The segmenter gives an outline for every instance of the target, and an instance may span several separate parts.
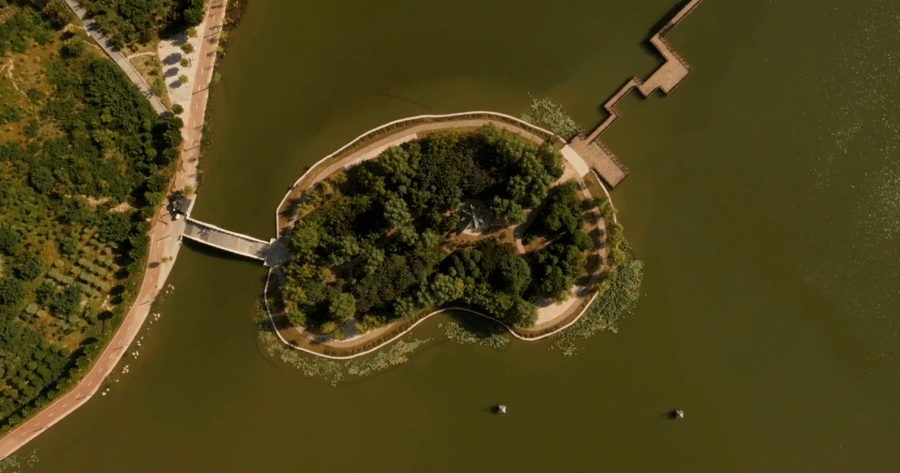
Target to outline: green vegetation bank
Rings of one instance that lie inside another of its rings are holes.
[[[83,32],[67,32],[58,16],[37,10],[31,3],[0,0],[0,67],[6,66],[0,78],[0,427],[10,428],[71,386],[89,366],[128,309],[142,277],[149,248],[150,217],[165,198],[168,182],[181,140],[179,119],[156,116],[146,100],[110,60],[89,45]]]

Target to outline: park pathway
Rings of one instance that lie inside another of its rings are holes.
[[[91,19],[87,15],[87,11],[82,8],[76,0],[64,0],[68,6],[83,23],[86,31],[102,49],[125,73],[132,82],[138,87],[141,92],[149,101],[155,112],[160,115],[168,112],[160,99],[153,91],[140,74],[133,66],[130,62],[101,32],[98,25]]]

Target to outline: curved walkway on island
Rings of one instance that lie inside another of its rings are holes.
[[[364,133],[340,149],[317,162],[293,184],[276,210],[276,223],[278,239],[287,238],[295,221],[294,208],[303,198],[307,190],[336,173],[370,159],[375,159],[385,150],[426,136],[431,133],[447,131],[474,131],[489,123],[516,134],[536,144],[550,143],[564,157],[566,169],[563,179],[575,179],[579,184],[584,198],[589,198],[600,189],[608,199],[609,194],[596,174],[579,154],[557,135],[547,130],[511,116],[495,112],[477,111],[442,115],[423,115],[394,121]],[[592,286],[602,268],[601,263],[584,288],[574,288],[576,293],[569,297],[550,319],[539,320],[537,327],[530,329],[515,328],[491,316],[469,308],[459,307],[443,308],[410,320],[393,322],[347,340],[338,341],[332,340],[315,342],[315,336],[302,328],[289,323],[283,315],[274,315],[271,300],[282,297],[276,287],[282,280],[279,267],[270,269],[265,288],[265,304],[270,323],[280,340],[291,348],[334,360],[346,360],[369,354],[395,341],[432,316],[443,312],[462,311],[478,315],[499,323],[517,338],[526,341],[537,341],[559,333],[578,321],[586,312],[598,294]],[[323,351],[355,351],[346,355],[332,355]],[[601,216],[595,224],[605,232],[605,223]],[[307,347],[303,344],[321,347],[320,352]],[[366,347],[362,351],[354,352],[361,347]],[[605,251],[600,256],[605,259]]]

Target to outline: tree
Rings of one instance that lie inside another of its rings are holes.
[[[521,224],[527,219],[523,207],[511,199],[505,199],[496,194],[491,203],[491,209],[497,216],[508,219],[509,222],[513,224]]]
[[[15,307],[26,295],[25,289],[21,281],[9,277],[0,278],[0,305],[8,307]]]
[[[594,243],[592,238],[586,233],[578,229],[572,236],[573,243],[578,249],[583,251],[588,250],[594,248]]]
[[[430,286],[432,296],[435,303],[440,306],[448,302],[456,300],[460,298],[464,295],[465,285],[462,279],[444,274],[438,273],[435,276]]]
[[[21,264],[16,269],[16,275],[21,279],[27,281],[35,280],[43,271],[44,260],[39,255],[29,254],[24,257]]]
[[[17,231],[8,225],[4,224],[0,224],[0,253],[3,253],[9,256],[16,256],[20,250],[21,244],[21,237]]]
[[[52,303],[51,308],[51,312],[58,317],[68,318],[76,314],[80,308],[83,294],[78,286],[73,285],[67,287],[61,291]]]
[[[35,292],[37,302],[42,306],[48,308],[54,304],[58,296],[58,292],[53,284],[45,281]]]
[[[74,255],[78,250],[78,244],[76,240],[72,238],[68,237],[64,237],[59,240],[59,246],[61,254],[70,255]]]
[[[184,53],[189,54],[193,52],[194,52],[194,48],[192,44],[188,42],[182,44],[181,47],[180,47]]]
[[[75,58],[80,57],[83,53],[85,47],[84,42],[80,37],[75,36],[66,40],[63,44],[62,48],[62,52],[65,57],[71,58]]]
[[[388,225],[392,228],[397,228],[403,226],[411,217],[406,202],[401,198],[395,194],[390,194],[384,204],[384,215]]]
[[[45,194],[49,193],[56,181],[51,170],[47,167],[43,166],[37,166],[31,169],[29,180],[30,184],[39,192]]]
[[[180,75],[178,79],[181,84],[186,84],[190,81],[187,79],[189,79],[187,75],[183,74],[181,75]]]
[[[310,260],[315,256],[315,252],[321,240],[322,236],[320,227],[310,221],[304,220],[300,220],[296,225],[290,237],[290,243],[292,252],[295,258],[301,261]]]
[[[73,15],[71,11],[62,0],[49,0],[44,8],[44,12],[54,25],[58,28],[63,28],[73,19]]]
[[[518,255],[508,255],[499,262],[498,273],[502,287],[508,292],[516,294],[520,294],[531,284],[531,269],[526,260]]]
[[[443,236],[436,232],[430,229],[426,229],[419,237],[419,248],[425,249],[429,249],[436,248],[442,245],[444,241]]]
[[[357,239],[353,234],[338,238],[336,247],[330,252],[329,257],[332,264],[336,265],[340,265],[346,262],[361,252],[361,248]]]
[[[538,318],[537,308],[531,303],[522,299],[521,297],[515,298],[511,307],[504,318],[509,323],[523,327],[533,327]]]
[[[188,0],[187,5],[182,15],[185,23],[189,26],[197,26],[202,22],[204,14],[204,0]]]
[[[574,283],[574,278],[566,274],[561,267],[552,265],[547,265],[543,267],[543,273],[539,281],[539,288],[542,293],[555,300],[560,301],[565,300],[568,295],[569,290]]]
[[[182,113],[184,112],[184,108],[179,104],[173,104],[171,109],[173,113],[177,115]]]
[[[356,299],[352,294],[340,292],[330,300],[329,307],[329,311],[332,318],[341,322],[346,322],[353,318],[356,312],[357,304]]]
[[[398,299],[395,303],[395,314],[399,317],[404,319],[408,319],[413,317],[418,310],[418,306],[412,297],[403,297]]]
[[[411,225],[405,225],[398,231],[397,241],[400,243],[409,247],[415,246],[419,239],[419,235],[417,233],[415,228]]]
[[[573,183],[567,183],[553,187],[547,197],[545,206],[541,211],[538,223],[541,230],[551,234],[560,232],[573,233],[581,228],[583,224],[583,218],[581,208],[581,202],[577,195],[577,185]]]
[[[117,244],[122,242],[129,238],[131,230],[131,225],[126,214],[115,212],[106,212],[103,216],[100,222],[100,235],[107,240]]]
[[[393,146],[384,151],[378,160],[382,173],[396,186],[410,186],[412,176],[414,173],[414,166],[410,162],[410,153],[398,146]]]
[[[365,259],[365,263],[363,267],[366,275],[372,274],[376,270],[385,262],[385,252],[373,245],[364,245],[361,250],[360,254]]]

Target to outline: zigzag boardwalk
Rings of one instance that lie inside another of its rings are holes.
[[[603,105],[610,116],[601,123],[587,136],[578,135],[569,142],[572,148],[588,161],[610,188],[616,188],[629,174],[629,170],[600,139],[601,135],[611,127],[621,116],[617,106],[619,102],[633,90],[637,88],[645,99],[659,90],[668,95],[675,90],[693,71],[690,65],[665,38],[668,33],[691,13],[704,0],[691,0],[658,32],[651,37],[650,42],[661,54],[666,61],[644,80],[634,76]]]

